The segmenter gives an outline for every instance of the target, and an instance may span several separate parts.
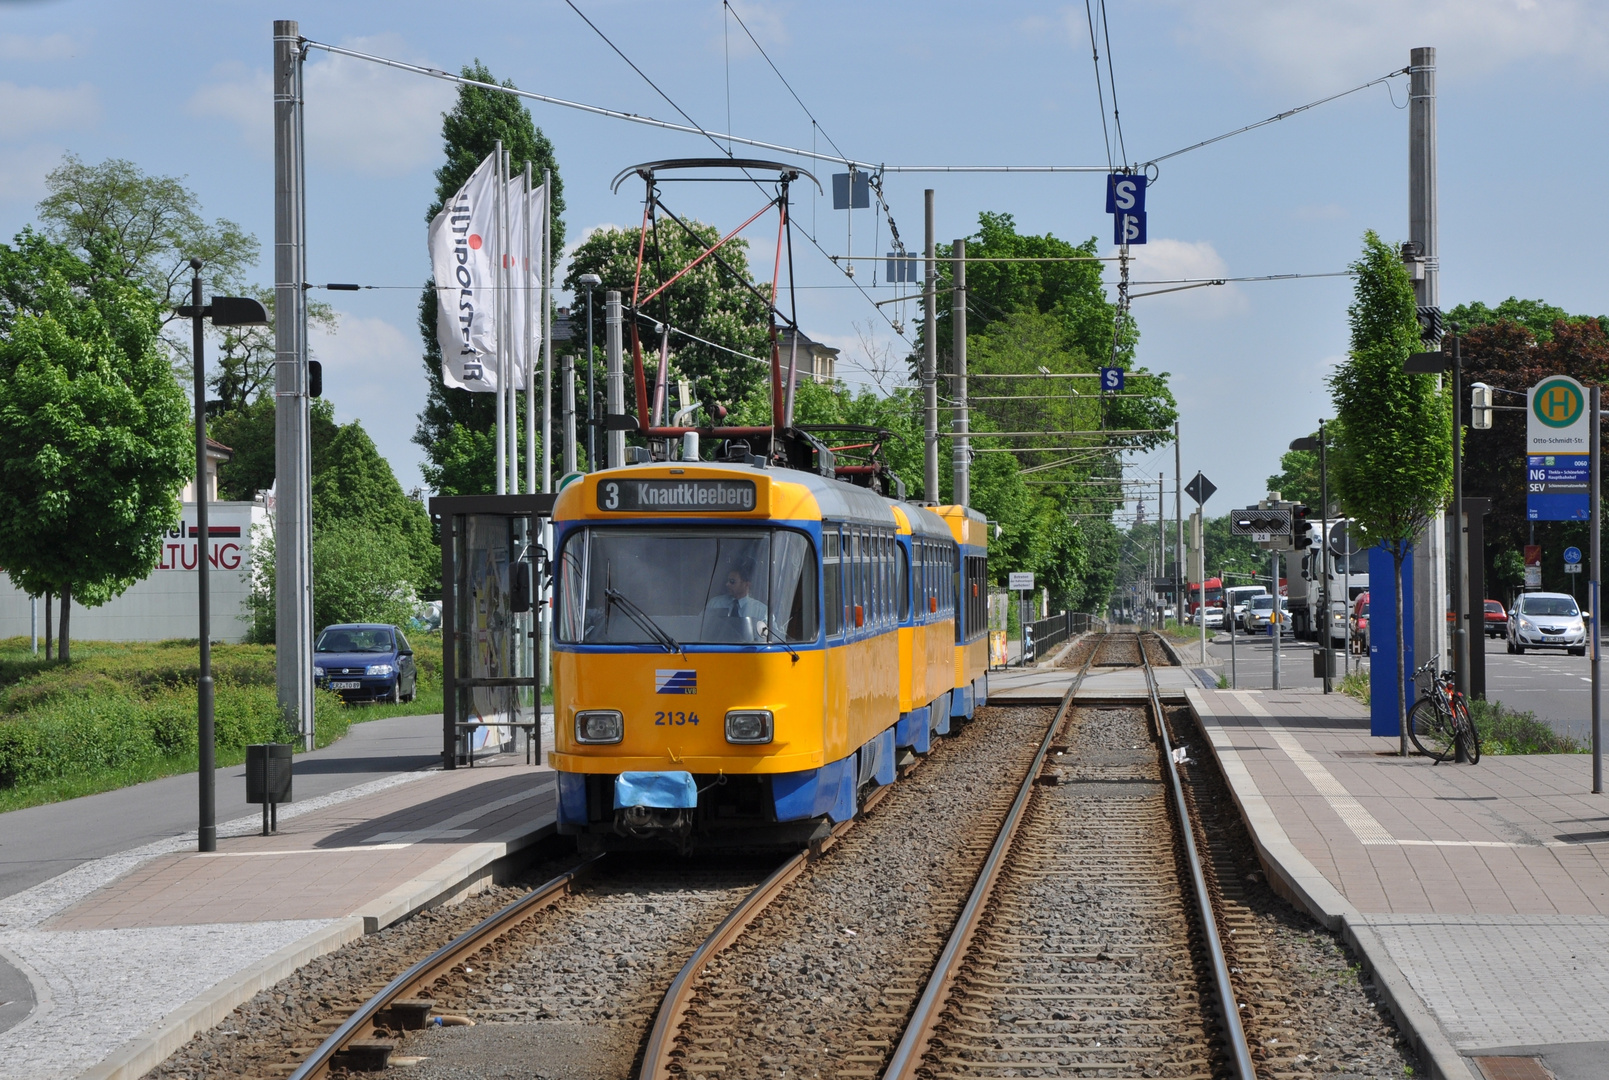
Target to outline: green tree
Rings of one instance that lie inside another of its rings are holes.
[[[565,250],[563,183],[552,144],[533,121],[527,107],[517,97],[484,88],[461,85],[454,108],[443,116],[444,163],[436,172],[437,192],[424,217],[430,222],[501,140],[515,171],[522,171],[527,161],[538,179],[544,169],[551,170],[552,245],[555,253]],[[442,362],[437,334],[437,302],[435,281],[427,281],[420,299],[419,320],[428,393],[413,440],[425,450],[430,460],[423,471],[441,494],[480,494],[495,490],[492,464],[478,472],[465,469],[464,440],[449,437],[457,427],[472,433],[491,433],[495,428],[495,395],[447,388],[441,376]],[[490,83],[498,82],[486,66],[478,61],[461,69],[464,77]],[[447,488],[440,485],[457,482],[473,486]],[[562,390],[554,379],[555,394]],[[512,80],[500,84],[513,88]]]
[[[1577,325],[1586,323],[1595,317],[1569,314],[1564,309],[1548,304],[1542,300],[1521,300],[1512,296],[1493,307],[1479,301],[1459,304],[1444,316],[1444,325],[1449,331],[1455,324],[1462,333],[1504,322],[1515,323],[1525,328],[1538,343],[1546,344],[1552,341],[1556,324],[1560,322]]]
[[[51,592],[61,597],[60,657],[70,661],[70,601],[94,607],[119,594],[152,571],[160,555],[161,533],[178,518],[177,496],[194,462],[186,400],[159,348],[159,304],[142,283],[115,273],[115,253],[94,241],[94,264],[27,229],[10,246],[0,245],[0,410],[0,559],[16,586],[33,596]]]
[[[259,259],[258,239],[227,218],[208,222],[202,215],[197,197],[178,177],[149,176],[130,161],[114,158],[92,166],[70,153],[46,177],[47,196],[36,207],[49,237],[86,259],[91,259],[96,269],[142,285],[156,301],[156,316],[164,326],[176,318],[174,307],[188,302],[191,273],[188,260],[197,256],[205,262],[207,279],[217,293],[239,294],[245,287],[244,272]],[[190,338],[187,328],[164,339],[177,355],[187,356]],[[92,251],[105,252],[92,260]]]
[[[242,407],[221,413],[209,422],[209,436],[233,450],[233,456],[219,468],[219,499],[249,501],[275,484],[275,397],[264,393]],[[310,404],[310,436],[313,472],[319,471],[327,447],[339,428],[333,417],[333,404],[327,399],[313,399]]]
[[[1332,484],[1364,532],[1386,548],[1393,558],[1397,672],[1395,691],[1399,720],[1399,750],[1408,755],[1406,707],[1403,687],[1402,564],[1411,546],[1446,502],[1450,491],[1451,425],[1450,403],[1432,375],[1407,373],[1402,369],[1407,356],[1420,347],[1414,292],[1396,251],[1371,231],[1365,234],[1363,256],[1351,265],[1355,275],[1355,299],[1349,309],[1351,344],[1348,360],[1330,377],[1339,436],[1331,465]]]
[[[402,572],[416,593],[435,593],[440,579],[439,549],[434,541],[429,517],[422,503],[405,495],[393,472],[359,422],[354,421],[339,428],[316,460],[311,486],[311,507],[316,532],[338,526],[361,526],[396,543]]]
[[[722,260],[743,275],[740,281],[713,259],[706,259],[654,300],[636,319],[650,388],[656,379],[660,343],[655,321],[672,327],[669,345],[672,372],[691,381],[694,395],[705,409],[697,423],[718,423],[718,406],[730,411],[769,384],[770,358],[768,307],[759,295],[769,295],[769,283],[757,286],[748,270],[748,244],[740,236],[721,249]],[[593,272],[603,280],[594,290],[594,341],[604,341],[605,291],[620,290],[624,307],[629,308],[633,292],[640,234],[637,228],[595,230],[577,249],[563,287],[581,292],[580,275]],[[685,218],[697,241],[672,222],[663,219],[646,243],[640,293],[645,297],[719,239],[717,227]],[[631,327],[624,327],[628,411],[635,412],[635,384],[631,354]],[[575,320],[573,333],[584,337],[584,316]],[[751,422],[770,423],[769,399],[765,400],[764,417]],[[689,333],[714,345],[690,339],[674,331]]]
[[[1298,450],[1288,450],[1280,458],[1280,472],[1267,478],[1267,490],[1280,492],[1282,499],[1307,505],[1312,509],[1315,517],[1320,514],[1322,491],[1319,456],[1316,451]],[[1318,434],[1315,430],[1312,435],[1315,439]]]

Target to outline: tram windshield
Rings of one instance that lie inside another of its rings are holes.
[[[751,644],[812,642],[817,634],[816,559],[810,540],[802,533],[778,529],[733,530],[614,527],[580,529],[567,539],[559,563],[557,627],[560,641],[588,644],[657,644],[670,650],[683,644]]]

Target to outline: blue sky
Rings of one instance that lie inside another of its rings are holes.
[[[1327,0],[1109,0],[1112,55],[1129,159],[1145,160],[1405,66],[1411,46],[1438,47],[1442,305],[1520,294],[1586,314],[1608,310],[1602,197],[1609,7],[1580,0]],[[265,242],[258,281],[271,281],[271,20],[297,17],[305,37],[452,70],[477,58],[526,89],[673,120],[673,111],[560,0],[464,5],[216,2],[192,7],[89,0],[0,5],[0,236],[31,222],[45,174],[68,150],[91,162],[124,156],[151,173],[185,176],[209,215],[235,219]],[[1083,4],[755,2],[734,5],[826,133],[852,157],[895,164],[1105,164],[1106,158]],[[427,275],[424,216],[440,154],[440,114],[454,99],[450,85],[315,52],[307,65],[309,278],[401,287],[332,296],[342,321],[335,336],[314,341],[339,419],[361,418],[407,488],[419,483],[420,450],[409,441],[425,393],[414,321],[419,285]],[[1338,271],[1356,256],[1365,228],[1398,242],[1407,232],[1407,80],[1397,80],[1164,164],[1148,199],[1150,240],[1135,270],[1138,279]],[[1346,351],[1346,278],[1224,286],[1135,301],[1142,364],[1173,373],[1183,419],[1184,475],[1203,470],[1220,487],[1208,510],[1220,514],[1259,496],[1285,445],[1330,412],[1323,377]],[[590,17],[702,126],[808,148],[813,125],[719,3],[577,1]],[[1022,230],[1111,239],[1099,176],[889,175],[885,188],[906,243],[921,244],[923,187],[935,187],[940,240],[968,234],[981,210],[1012,212]],[[572,242],[596,226],[636,222],[636,189],[609,194],[608,180],[633,162],[709,152],[708,142],[539,104],[532,107],[563,168]],[[805,243],[799,266],[801,317],[808,334],[844,349],[840,371],[853,383],[900,362],[907,346],[832,265]],[[728,226],[749,215],[753,191],[677,189],[677,206]],[[846,215],[805,200],[795,213],[828,252],[846,250]],[[856,254],[887,246],[887,230],[862,210],[853,225]],[[1172,448],[1137,463],[1136,473],[1172,472]],[[772,248],[756,233],[756,262]]]

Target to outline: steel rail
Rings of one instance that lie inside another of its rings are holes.
[[[1164,760],[1189,866],[1202,929],[1212,966],[1217,999],[1223,1019],[1226,1040],[1239,1080],[1255,1080],[1256,1075],[1238,1013],[1239,1009],[1218,930],[1214,911],[1194,837],[1192,822],[1173,751],[1154,673],[1143,646],[1143,633],[1140,650],[1151,705],[1162,744]],[[1151,636],[1162,639],[1152,631]]]
[[[695,981],[710,960],[731,945],[747,927],[803,870],[825,846],[799,852],[776,870],[741,902],[700,945],[684,964],[667,989],[646,1042],[638,1080],[653,1080],[677,1075],[672,1070],[676,1034],[687,1014]],[[833,828],[827,843],[834,842],[860,819],[858,815]],[[862,812],[876,803],[871,796],[861,807]],[[876,795],[891,789],[883,786]]]
[[[951,987],[990,898],[1021,821],[1037,777],[1084,678],[1110,635],[1103,633],[1068,688],[1028,770],[974,886],[908,1024],[884,1072],[882,1080],[914,1080],[934,1035]]]
[[[438,978],[462,958],[472,954],[516,925],[569,893],[573,884],[592,873],[605,855],[588,858],[502,909],[401,973],[351,1015],[289,1076],[287,1080],[316,1080],[329,1074],[334,1057],[356,1040],[373,1033],[377,1016],[394,1002]]]

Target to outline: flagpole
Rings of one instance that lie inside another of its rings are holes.
[[[495,268],[493,277],[494,335],[497,353],[495,360],[497,381],[495,403],[495,494],[507,494],[506,480],[505,413],[505,398],[507,383],[505,371],[508,340],[503,329],[504,310],[502,282],[502,263],[504,247],[504,204],[506,197],[501,140],[497,140],[494,149],[494,250],[491,262]]]
[[[542,371],[542,492],[547,493],[552,491],[551,460],[551,430],[552,424],[551,391],[552,364],[550,302],[551,255],[551,172],[545,167],[544,172],[543,242],[542,319],[543,366]]]
[[[551,384],[552,362],[551,301],[552,254],[551,213],[553,198],[551,169],[543,168],[543,228],[542,255],[543,273],[540,293],[541,301],[543,365],[542,374],[542,493],[552,492],[551,459]],[[539,686],[546,689],[551,680],[551,611],[545,587],[539,614],[540,629]],[[544,518],[542,528],[543,548],[552,551],[552,532],[550,519]]]
[[[527,160],[524,172],[524,226],[522,230],[524,265],[521,281],[525,290],[524,321],[524,371],[526,382],[525,492],[532,493],[536,492],[535,473],[535,389],[534,370],[535,358],[533,296],[529,286],[530,276],[535,266],[531,240],[534,224],[530,219],[532,195],[532,164]]]
[[[519,397],[516,378],[523,353],[523,327],[515,327],[515,294],[513,290],[514,274],[519,246],[515,240],[515,212],[507,188],[512,182],[510,154],[504,168],[505,249],[508,253],[504,261],[503,292],[507,299],[505,318],[509,344],[505,368],[508,378],[505,425],[507,469],[507,489],[510,494],[519,493],[518,414]],[[517,340],[521,348],[515,347]]]

